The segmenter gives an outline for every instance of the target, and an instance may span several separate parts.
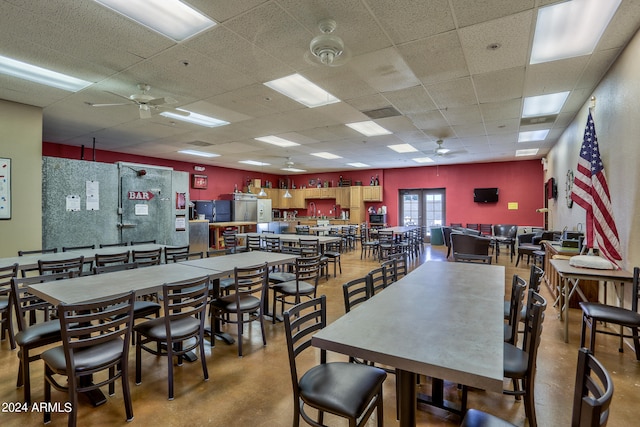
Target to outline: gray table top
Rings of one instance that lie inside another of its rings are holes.
[[[294,242],[296,243],[300,240],[318,240],[319,244],[323,244],[328,243],[337,242],[341,240],[341,236],[323,236],[309,235],[287,234],[263,233],[238,233],[237,235],[238,237],[255,236],[260,236],[261,238],[272,237],[279,237],[281,240],[281,242]]]
[[[318,332],[311,341],[314,346],[384,364],[407,371],[445,379],[450,381],[484,389],[501,392],[503,385],[503,308],[505,280],[504,266],[476,265],[463,263],[427,262],[400,280]]]
[[[633,282],[633,273],[625,270],[606,270],[571,266],[568,259],[551,259],[550,262],[557,272],[563,277],[576,278],[588,280],[595,280],[619,282]]]
[[[183,265],[200,269],[212,278],[218,278],[233,273],[234,267],[248,267],[266,263],[270,266],[278,265],[293,261],[298,257],[294,254],[257,251],[246,252],[207,258],[186,261],[179,263]]]
[[[20,256],[0,258],[0,265],[4,266],[18,263],[20,269],[29,269],[38,267],[38,260],[49,261],[56,261],[68,259],[81,256],[84,256],[86,261],[90,261],[94,260],[96,254],[112,254],[135,250],[144,251],[152,250],[165,247],[167,245],[153,244],[140,244],[140,245],[117,247],[110,247],[91,249],[73,250],[66,252],[59,252],[51,254],[28,254]]]
[[[134,290],[138,296],[160,291],[164,283],[193,279],[209,275],[205,270],[183,265],[185,263],[172,263],[109,273],[83,276],[75,278],[36,284],[29,287],[31,293],[55,305],[62,303],[75,303],[94,300],[117,295]]]

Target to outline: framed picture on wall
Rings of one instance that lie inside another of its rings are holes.
[[[0,158],[0,220],[5,219],[11,219],[11,159],[7,158]]]
[[[192,174],[192,188],[197,189],[205,189],[207,188],[208,178],[206,175]]]

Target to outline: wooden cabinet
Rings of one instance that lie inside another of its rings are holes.
[[[350,187],[339,187],[334,190],[336,191],[335,192],[336,204],[346,208],[350,206]]]
[[[283,196],[281,200],[283,204],[282,209],[306,209],[305,198],[305,189],[292,189],[288,191],[292,197],[290,198],[285,198]],[[281,190],[283,195],[286,190]]]
[[[379,186],[366,186],[362,188],[362,197],[363,201],[367,202],[371,202],[382,201],[382,188]]]
[[[303,190],[302,190],[305,194],[305,199],[319,199],[320,197],[320,188],[313,187],[311,188],[307,188]]]
[[[336,188],[330,187],[322,187],[320,188],[308,188],[303,190],[305,199],[336,199]]]
[[[364,222],[366,222],[365,215],[366,211],[365,211],[364,207],[352,207],[354,206],[350,207],[349,215],[349,223],[352,224],[360,224]]]
[[[362,187],[360,186],[353,186],[352,188],[351,186],[350,197],[349,206],[351,209],[354,208],[360,208],[363,203],[362,196]]]
[[[267,197],[261,197],[261,199],[272,199],[272,209],[282,209],[283,204],[283,200],[282,195],[283,195],[282,190],[273,188],[266,188],[263,190],[267,193]]]

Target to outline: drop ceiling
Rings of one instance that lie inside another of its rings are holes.
[[[0,0],[0,54],[95,83],[75,94],[0,74],[0,98],[43,108],[43,141],[91,148],[94,139],[98,149],[240,169],[285,174],[281,169],[289,157],[296,167],[312,172],[348,170],[347,163],[362,162],[375,169],[423,166],[411,158],[430,156],[439,164],[526,160],[532,157],[514,157],[517,149],[539,148],[536,159],[544,156],[592,94],[595,87],[640,26],[640,6],[637,1],[624,0],[591,55],[534,65],[528,65],[538,8],[558,2],[547,0],[433,0],[427,1],[335,0],[321,1],[283,0],[185,1],[217,22],[216,26],[182,42],[175,42],[92,1],[54,0],[45,1]],[[150,96],[171,98],[177,102],[164,107],[181,108],[229,121],[228,125],[209,129],[161,116],[154,109],[150,118],[142,119],[135,104],[97,108],[89,104],[123,103],[123,97],[138,93],[138,83],[148,83]],[[298,73],[339,98],[342,102],[310,109],[266,87],[263,82]],[[341,66],[329,67],[308,60],[310,39],[320,34],[317,22],[330,17],[338,24],[334,34],[342,38],[349,54]],[[523,97],[570,90],[570,96],[559,114],[539,120],[521,120]],[[371,119],[393,133],[368,138],[344,125]],[[518,143],[518,132],[550,128],[548,137],[542,142]],[[294,147],[280,148],[253,139],[272,134],[301,144]],[[199,158],[178,153],[187,148],[219,154],[214,158]],[[408,143],[419,152],[398,154],[386,146]],[[310,153],[330,152],[343,158],[327,161]],[[435,156],[438,138],[452,155]],[[241,159],[270,163],[264,167],[241,164]]]

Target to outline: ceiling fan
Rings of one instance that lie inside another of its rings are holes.
[[[296,167],[291,157],[287,157],[284,163],[284,166],[281,170],[292,172],[306,172],[306,170]]]
[[[465,152],[461,150],[457,151],[453,151],[450,149],[443,146],[444,142],[443,139],[439,139],[436,141],[437,147],[433,151],[434,154],[439,157],[442,157],[454,155],[459,153],[463,153]]]
[[[140,83],[136,85],[140,92],[138,93],[127,96],[120,95],[116,93],[108,92],[121,98],[128,100],[130,102],[120,103],[99,104],[87,102],[85,103],[93,107],[107,107],[129,105],[133,104],[138,106],[140,117],[143,119],[150,118],[152,110],[158,110],[162,105],[171,104],[178,102],[175,99],[168,97],[155,98],[147,93],[151,90],[151,86],[145,83]]]

